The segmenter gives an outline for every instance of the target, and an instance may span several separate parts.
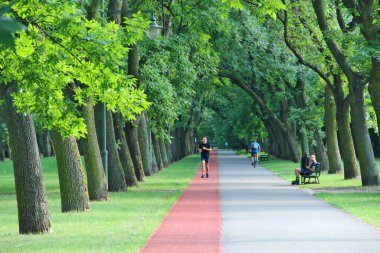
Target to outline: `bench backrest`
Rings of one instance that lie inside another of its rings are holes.
[[[314,173],[318,175],[320,174],[323,168],[323,164],[321,163],[317,163],[315,170],[315,172]]]

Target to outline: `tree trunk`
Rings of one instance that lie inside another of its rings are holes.
[[[268,131],[269,145],[270,149],[269,147],[268,153],[270,153],[278,157],[280,157],[280,145],[278,141],[278,137],[277,136],[278,132],[275,131],[272,124],[271,125],[270,119],[263,119],[265,126]],[[250,137],[247,142],[248,144],[250,140]]]
[[[172,156],[171,152],[170,143],[168,140],[167,142],[165,142],[166,151],[168,159],[168,163],[169,165],[173,163]]]
[[[151,146],[151,155],[152,165],[152,169],[154,173],[157,173],[159,170],[156,157],[155,152],[153,147],[153,143]]]
[[[124,131],[122,126],[121,115],[119,114],[113,114],[114,123],[115,129],[116,140],[120,145],[120,147],[118,151],[121,162],[124,172],[126,180],[127,185],[130,186],[136,186],[138,185],[138,181],[135,172],[135,170],[132,159],[126,139]]]
[[[170,134],[172,137],[172,141],[170,145],[171,155],[172,153],[172,158],[173,162],[178,160],[177,147],[178,143],[177,145],[177,138],[175,129],[174,131],[172,130]]]
[[[50,131],[53,139],[53,144],[56,150],[56,155],[58,170],[60,190],[61,200],[61,208],[62,212],[79,211],[85,211],[89,209],[89,203],[87,188],[84,179],[84,172],[76,140],[74,137],[70,137],[63,139],[59,133],[55,131]]]
[[[5,156],[4,156],[3,141],[4,140],[0,139],[0,160],[3,161],[4,161]]]
[[[41,156],[43,153],[44,148],[43,145],[43,134],[42,130],[40,131],[38,130],[36,125],[35,124],[36,135],[38,147],[39,153]]]
[[[110,191],[127,191],[126,177],[119,157],[115,135],[113,121],[112,113],[109,111],[107,111],[107,140],[108,159],[109,179],[108,177],[109,183],[109,187]]]
[[[375,110],[377,121],[378,132],[379,131],[380,131],[380,61],[373,57],[372,62],[372,68],[370,78],[369,86],[368,88],[373,106]],[[378,133],[379,138],[380,134]]]
[[[328,36],[330,33],[330,28],[325,13],[325,2],[321,0],[313,0],[312,2],[315,13],[317,17],[319,27],[322,32],[325,41],[337,63],[349,82],[350,93],[352,96],[352,101],[351,115],[353,119],[353,129],[356,146],[355,146],[358,152],[360,163],[360,167],[362,174],[362,185],[378,185],[378,174],[371,144],[365,119],[364,96],[363,98],[364,88],[364,84],[359,75],[352,69],[348,60],[336,41],[335,41],[333,36]]]
[[[94,106],[91,101],[87,98],[87,106],[82,106],[82,115],[86,123],[87,129],[87,135],[85,139],[81,139],[83,149],[86,168],[87,180],[90,200],[100,201],[108,199],[108,193],[107,184],[106,180],[99,147],[97,134],[95,126]]]
[[[318,129],[315,129],[314,134],[315,140],[317,145],[315,146],[314,147],[315,152],[317,159],[323,166],[323,171],[330,171],[329,166],[329,158],[326,151],[324,144],[320,135]]]
[[[142,162],[144,170],[145,175],[149,176],[152,174],[151,159],[149,152],[149,147],[148,130],[146,116],[145,112],[140,115],[140,119],[138,127],[138,132],[139,144]]]
[[[289,158],[294,162],[299,162],[300,157],[301,157],[299,149],[299,145],[295,135],[294,134],[290,126],[287,126],[286,129],[283,129],[283,133],[289,148],[290,156]]]
[[[19,232],[21,234],[49,232],[51,227],[50,214],[47,197],[43,181],[42,169],[40,159],[33,120],[30,115],[18,114],[16,109],[13,105],[10,93],[15,90],[14,87],[8,88],[2,83],[0,89],[2,97],[5,101],[3,105],[5,108],[6,118],[9,134],[9,143],[13,151],[12,156],[15,181],[15,186],[18,210]]]
[[[12,154],[11,149],[9,142],[9,137],[6,141],[6,144],[4,150],[4,154],[5,158],[7,158],[12,159],[12,157],[11,152]]]
[[[336,103],[337,115],[338,135],[339,137],[341,154],[344,165],[344,178],[349,179],[356,178],[359,174],[359,170],[356,158],[355,151],[355,147],[353,141],[350,125],[349,119],[350,109],[349,105],[347,101],[344,102]]]
[[[180,157],[182,158],[186,156],[186,136],[185,131],[183,127],[179,127],[178,131],[178,135],[180,142]]]
[[[192,147],[190,139],[191,138],[190,135],[191,130],[186,128],[184,137],[185,143],[186,156],[191,155],[192,151]]]
[[[44,129],[43,132],[43,156],[46,157],[50,157],[52,152],[50,136],[49,131],[46,129]]]
[[[144,171],[144,170],[141,158],[138,135],[138,130],[135,124],[137,125],[138,123],[138,118],[135,123],[129,122],[126,125],[126,134],[128,146],[130,151],[135,170],[135,171],[138,181],[144,181],[145,176]]]
[[[125,180],[125,176],[120,159],[118,154],[116,141],[115,138],[114,128],[112,114],[110,111],[106,111],[106,148],[108,152],[108,157],[107,161],[108,167],[108,187],[109,191],[114,191],[112,192],[121,191],[127,191],[127,185]],[[102,116],[102,109],[100,104],[95,107],[95,114],[97,134],[99,137],[101,134],[101,130],[100,132],[102,120],[101,114]],[[98,139],[99,147],[101,144],[100,138]]]
[[[302,155],[306,155],[305,154],[308,156],[310,155],[309,144],[309,142],[306,130],[304,127],[301,127],[300,131],[301,141],[301,145]]]
[[[162,170],[164,167],[161,154],[160,148],[159,141],[156,135],[152,133],[152,140],[155,156],[156,157],[157,165],[159,170]]]
[[[180,127],[177,127],[175,131],[175,135],[174,137],[176,140],[176,152],[175,152],[177,155],[178,160],[180,160],[184,157],[182,155],[182,151],[181,147],[182,147],[180,131]]]
[[[165,142],[163,138],[160,138],[159,141],[159,143],[161,155],[163,165],[165,168],[168,167],[169,164],[167,155]]]
[[[329,163],[329,167],[328,174],[334,174],[342,170],[343,166],[340,155],[339,148],[337,133],[336,109],[335,104],[332,93],[329,87],[327,85],[325,88],[325,99],[324,106],[325,112],[324,119],[326,136],[327,152],[328,159]]]
[[[366,117],[364,98],[364,85],[359,81],[357,76],[351,84],[350,90],[353,95],[351,110],[351,115],[354,135],[355,147],[357,147],[357,151],[360,165],[361,177],[363,186],[375,185],[379,185],[378,175],[378,171],[376,162],[366,122]]]
[[[148,126],[148,137],[149,149],[150,163],[151,169],[153,174],[158,172],[158,167],[154,152],[154,150],[152,140],[152,133],[151,128],[150,130]],[[149,127],[149,119],[147,116],[147,124]]]

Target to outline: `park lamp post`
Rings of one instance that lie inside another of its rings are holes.
[[[150,20],[151,22],[147,31],[147,36],[152,40],[154,40],[160,34],[162,27],[163,26],[158,25],[154,16],[154,14],[152,11],[151,14]]]
[[[102,161],[105,173],[107,186],[108,189],[108,153],[106,145],[106,131],[107,127],[106,122],[106,104],[104,101],[102,104],[102,126],[101,137],[102,139],[101,144],[101,149]],[[161,31],[162,27],[158,25],[154,16],[154,11],[150,10],[142,11],[151,13],[150,22],[151,20],[151,22],[147,31],[147,36],[152,40],[153,40],[158,37]],[[101,4],[102,6],[102,16],[104,16],[105,11],[104,4],[104,0],[102,0]],[[131,13],[133,11],[131,10],[126,10],[125,12]],[[125,11],[118,11],[119,12],[121,13]],[[105,90],[103,90],[103,93],[105,93]]]

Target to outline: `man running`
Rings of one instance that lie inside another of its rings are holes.
[[[254,142],[250,143],[249,147],[250,147],[252,163],[250,164],[253,165],[255,168],[257,160],[258,153],[262,150],[261,149],[260,144],[255,140]]]
[[[208,178],[209,176],[208,171],[209,173],[209,161],[210,153],[212,150],[212,149],[210,145],[207,141],[207,137],[203,137],[202,139],[202,143],[199,144],[199,149],[201,152],[202,171],[202,178]]]

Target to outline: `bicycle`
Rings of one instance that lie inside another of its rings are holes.
[[[253,158],[254,159],[252,164],[255,168],[256,167],[257,161],[257,155],[256,153],[253,157]]]
[[[251,166],[252,164],[255,168],[258,160],[258,154],[256,153],[251,153],[251,156],[253,160],[252,161]]]

